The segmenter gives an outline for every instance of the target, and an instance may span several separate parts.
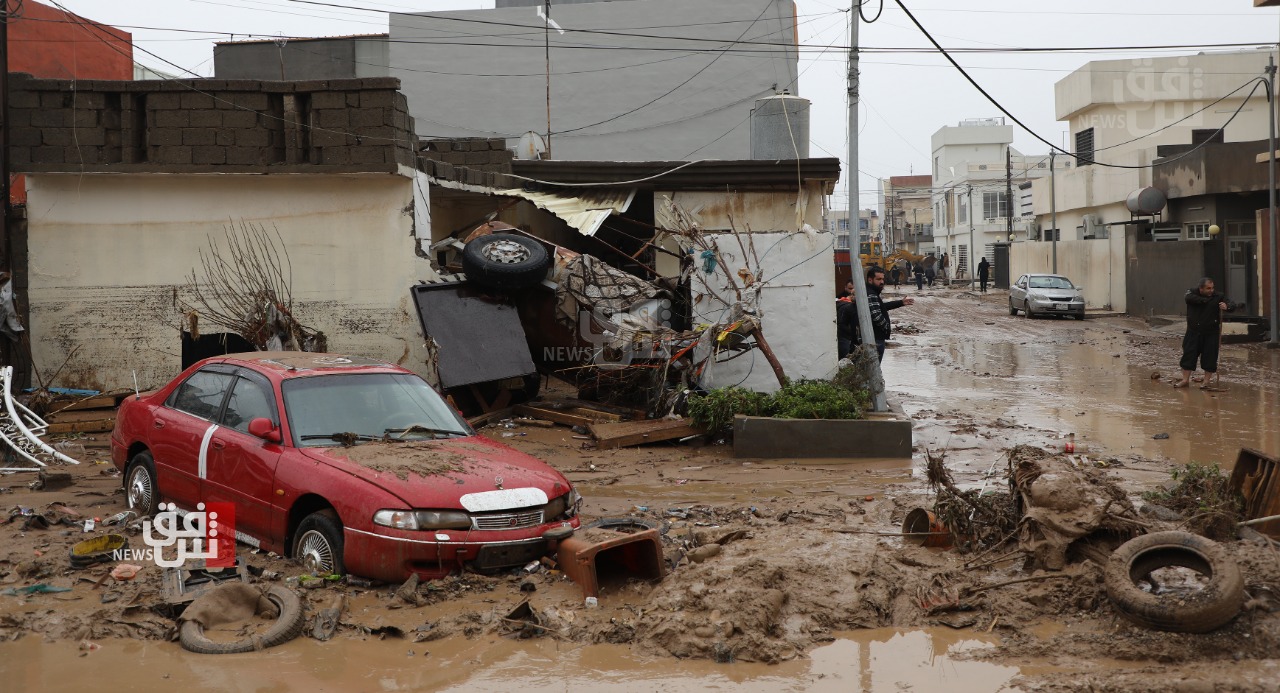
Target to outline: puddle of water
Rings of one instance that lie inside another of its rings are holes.
[[[10,690],[99,690],[107,682],[137,690],[211,689],[230,692],[354,690],[359,691],[451,691],[519,690],[528,693],[586,690],[605,693],[650,690],[699,692],[711,689],[748,692],[887,693],[905,690],[945,690],[951,693],[989,693],[1012,690],[1007,683],[1019,673],[1017,668],[961,659],[964,653],[991,646],[995,639],[964,631],[877,629],[838,634],[837,641],[810,652],[810,657],[772,666],[744,663],[727,665],[701,660],[644,659],[622,646],[561,643],[546,639],[529,641],[448,639],[414,644],[407,641],[298,640],[263,652],[240,655],[204,656],[187,653],[176,644],[147,641],[101,641],[102,648],[82,656],[75,642],[44,643],[32,637],[0,645],[0,678]]]
[[[898,349],[886,357],[889,388],[903,397],[904,406],[935,406],[944,392],[946,407],[980,419],[995,418],[1052,431],[1074,432],[1081,452],[1100,447],[1110,454],[1131,454],[1187,462],[1218,463],[1229,470],[1240,447],[1280,451],[1280,392],[1274,383],[1227,383],[1228,392],[1203,392],[1197,388],[1175,389],[1161,380],[1151,380],[1151,368],[1130,363],[1123,349],[1080,344],[955,341],[930,345],[942,349],[943,363],[937,366],[927,358],[932,349]],[[1057,447],[1062,442],[1045,433],[1031,431],[1024,434],[1012,432],[1010,437],[1037,436],[1041,447]],[[1239,359],[1274,359],[1274,355],[1248,355]],[[1164,433],[1169,437],[1158,440],[1153,436]]]

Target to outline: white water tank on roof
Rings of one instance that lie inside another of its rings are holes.
[[[777,95],[756,100],[750,116],[751,160],[809,159],[810,107],[809,100],[784,92]]]
[[[1129,194],[1126,203],[1127,208],[1133,215],[1148,216],[1158,214],[1163,210],[1166,204],[1166,195],[1158,189],[1153,187],[1145,187],[1136,190]]]

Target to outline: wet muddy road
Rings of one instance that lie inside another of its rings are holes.
[[[1240,446],[1280,452],[1280,352],[1229,344],[1221,357],[1224,392],[1172,389],[1181,333],[1154,329],[1127,316],[1074,321],[1007,316],[1003,295],[936,290],[892,314],[898,329],[883,363],[891,401],[914,419],[915,460],[852,461],[734,460],[726,446],[656,446],[610,451],[585,450],[567,428],[488,429],[485,434],[546,459],[566,473],[586,496],[585,517],[636,514],[665,521],[672,537],[716,536],[742,528],[748,538],[727,545],[716,561],[681,565],[659,586],[627,586],[603,595],[599,609],[584,610],[579,589],[562,578],[540,572],[532,600],[557,635],[522,641],[502,634],[499,617],[526,598],[515,576],[450,581],[428,606],[405,608],[385,591],[355,591],[338,637],[326,643],[304,638],[255,654],[214,657],[185,653],[176,642],[129,638],[131,620],[62,568],[68,537],[0,529],[0,587],[28,583],[12,571],[41,554],[51,584],[73,587],[71,594],[0,597],[0,642],[0,670],[0,689],[21,691],[131,689],[141,690],[546,691],[948,691],[1077,690],[1071,682],[1091,680],[1102,690],[1214,689],[1209,680],[1234,690],[1272,690],[1280,675],[1274,623],[1264,628],[1253,617],[1207,639],[1157,636],[1120,624],[1097,592],[1097,573],[1084,568],[1062,585],[1020,585],[939,625],[913,605],[918,589],[965,572],[953,553],[906,546],[894,533],[908,508],[929,503],[922,472],[924,451],[943,451],[959,482],[971,486],[997,483],[1009,447],[1023,443],[1058,450],[1072,433],[1079,451],[1107,464],[1132,496],[1167,480],[1170,469],[1193,460],[1230,466]],[[81,465],[78,485],[60,495],[4,496],[6,505],[66,502],[104,515],[123,505],[115,479],[100,476],[101,466]],[[159,576],[120,588],[123,604],[152,598]],[[1250,571],[1280,588],[1280,565],[1263,552]],[[292,575],[297,567],[255,555],[248,562]],[[990,581],[1020,576],[1016,562],[991,567]],[[785,593],[782,609],[759,606],[758,596],[775,590]],[[308,594],[312,609],[327,604],[329,588]],[[405,635],[370,634],[389,625]]]

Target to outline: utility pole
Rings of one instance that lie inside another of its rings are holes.
[[[915,253],[919,255],[920,247],[920,230],[918,222],[918,206],[913,209],[913,222],[912,226],[915,242]],[[917,200],[917,206],[919,203]]]
[[[975,215],[976,211],[973,206],[972,197],[972,184],[967,185],[968,205],[969,245],[967,263],[967,269],[970,279],[971,289],[976,281],[976,262],[972,259],[975,253],[974,238],[974,229]]]
[[[7,0],[0,0],[0,217],[0,233],[3,233],[3,245],[4,261],[0,269],[10,272],[10,279],[16,290],[16,269],[14,265],[12,240],[10,226],[10,165],[9,150],[10,136],[8,100],[8,27],[10,16]],[[14,360],[6,359],[6,363],[12,364]]]
[[[1050,158],[1051,180],[1051,205],[1052,243],[1052,273],[1056,275],[1058,271],[1057,264],[1057,252],[1056,248],[1058,235],[1056,209],[1056,167],[1055,163],[1056,149],[1051,148]]]
[[[551,138],[552,134],[551,121],[551,90],[550,67],[549,39],[551,4],[551,0],[544,0],[544,34],[546,79],[546,117],[547,123],[546,158],[551,159]]]
[[[1012,186],[1012,167],[1011,148],[1006,145],[1006,198],[1007,240],[1012,241],[1014,235],[1012,209],[1013,205]]]
[[[1277,247],[1277,218],[1276,163],[1276,94],[1275,89],[1277,69],[1274,54],[1268,58],[1268,88],[1270,105],[1269,120],[1269,156],[1268,163],[1269,185],[1269,217],[1270,297],[1269,307],[1270,321],[1270,337],[1267,348],[1280,348],[1280,292],[1277,288],[1280,283],[1277,273],[1277,257],[1280,253]],[[1280,43],[1276,46],[1280,51]]]
[[[859,128],[859,31],[861,0],[853,0],[850,15],[850,49],[848,65],[848,182],[850,230],[852,236],[857,230],[859,190],[858,138]],[[875,346],[874,333],[870,315],[864,268],[859,255],[854,252],[859,248],[851,242],[850,255],[850,269],[855,268],[854,257],[858,257],[857,272],[852,273],[860,334],[862,338],[861,350],[867,366],[867,379],[872,397],[873,409],[878,412],[888,411],[887,399],[884,390],[884,382]]]

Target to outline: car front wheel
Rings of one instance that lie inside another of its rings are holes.
[[[141,517],[148,517],[153,515],[157,512],[159,503],[159,494],[156,482],[155,469],[152,454],[146,450],[136,454],[129,463],[124,482],[128,507],[138,512]]]
[[[1018,310],[1015,306],[1011,297],[1009,300],[1009,314],[1012,316],[1018,314]]]
[[[1027,319],[1034,318],[1034,316],[1029,300],[1024,302],[1024,309]]]
[[[294,545],[293,557],[301,563],[304,569],[316,575],[341,574],[344,572],[343,555],[343,537],[341,525],[333,511],[327,510],[309,514],[299,525]]]

